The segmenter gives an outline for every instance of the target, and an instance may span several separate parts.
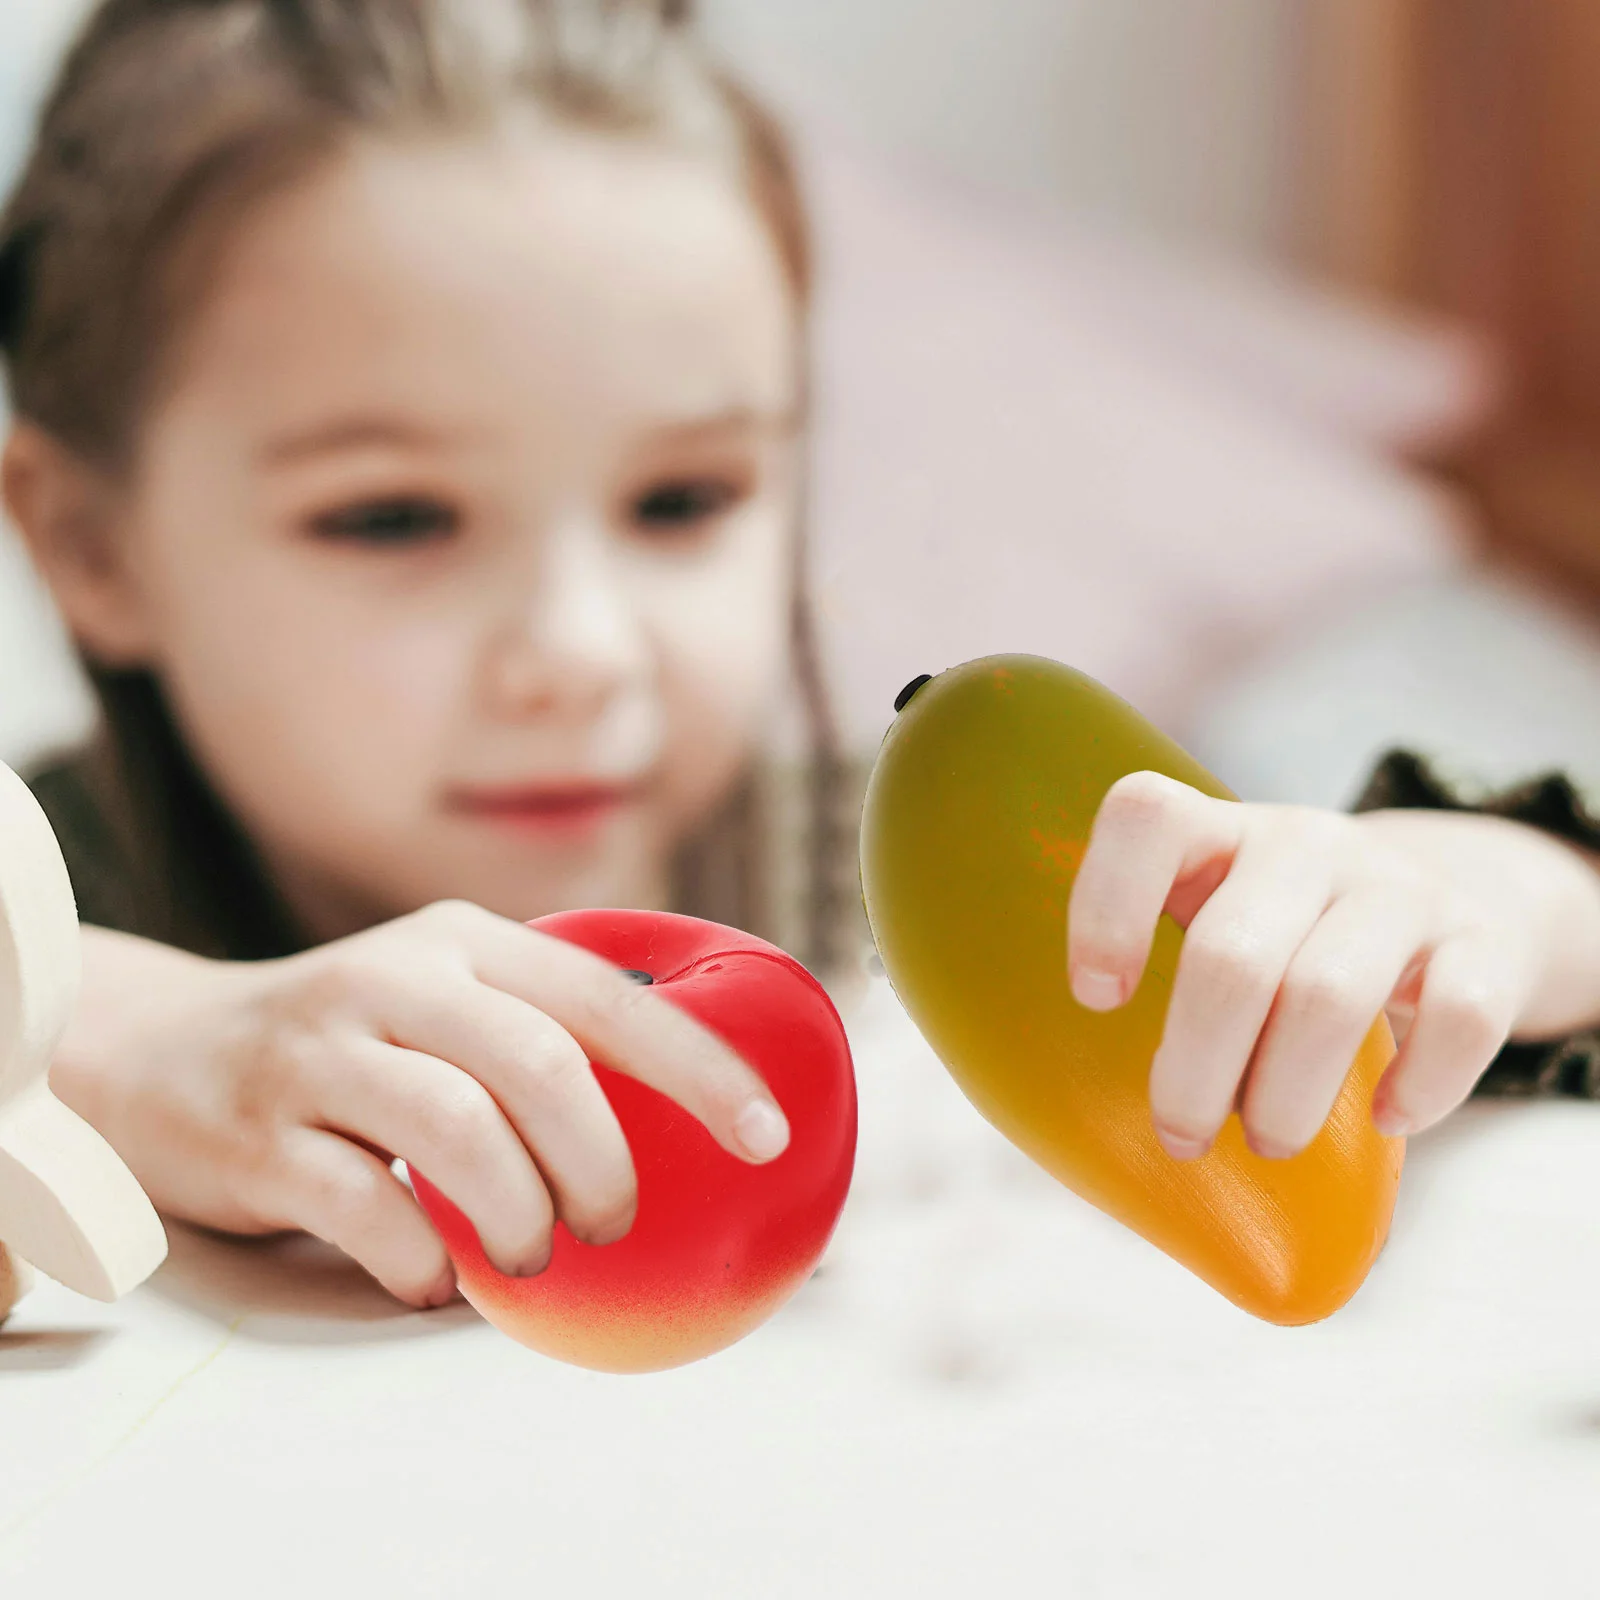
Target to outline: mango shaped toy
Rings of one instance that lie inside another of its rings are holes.
[[[1071,994],[1066,959],[1068,902],[1097,811],[1113,783],[1136,770],[1156,771],[1221,800],[1236,798],[1183,750],[1100,684],[1052,660],[1021,655],[983,658],[907,686],[868,783],[861,840],[861,884],[875,943],[893,988],[921,1033],[986,1119],[1070,1189],[1146,1238],[1249,1313],[1283,1326],[1314,1322],[1338,1310],[1362,1284],[1387,1235],[1404,1155],[1404,1142],[1379,1136],[1370,1119],[1371,1096],[1395,1049],[1386,1020],[1378,1017],[1358,1053],[1327,1123],[1307,1149],[1289,1160],[1267,1160],[1248,1150],[1237,1114],[1230,1117],[1209,1154],[1188,1163],[1172,1159],[1156,1140],[1148,1098],[1149,1070],[1162,1033],[1183,934],[1164,916],[1138,993],[1120,1010],[1099,1014],[1080,1006]]]
[[[723,1150],[701,1124],[669,1098],[625,1075],[592,1064],[630,1147],[638,1180],[638,1214],[629,1235],[607,1246],[586,1246],[558,1222],[551,1263],[535,1278],[510,1278],[491,1266],[468,1219],[418,1171],[410,1173],[415,1188],[450,1251],[463,1295],[499,1330],[543,1353],[583,1367],[614,1372],[647,1372],[685,1364],[730,1346],[769,1318],[811,1275],[834,1229],[850,1185],[856,1142],[856,1092],[851,1056],[842,1023],[826,992],[801,964],[776,947],[740,931],[686,916],[635,910],[590,910],[548,915],[529,926],[588,949],[626,970],[716,1033],[764,1079],[790,1122],[791,1144],[773,1163],[753,1167]]]

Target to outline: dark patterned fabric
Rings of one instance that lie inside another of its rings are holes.
[[[1353,809],[1356,813],[1393,809],[1443,810],[1496,816],[1530,826],[1600,854],[1600,819],[1569,778],[1559,772],[1543,775],[1498,793],[1472,797],[1460,785],[1449,781],[1424,759],[1410,752],[1392,752],[1381,761]],[[1568,1097],[1600,1100],[1600,1029],[1552,1042],[1507,1044],[1473,1091],[1478,1096],[1535,1098]]]

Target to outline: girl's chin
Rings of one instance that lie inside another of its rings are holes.
[[[494,849],[485,849],[480,838],[468,852],[458,848],[440,852],[439,865],[453,858],[460,870],[441,875],[429,899],[467,899],[501,915],[524,921],[558,911],[606,905],[651,906],[666,903],[671,854],[657,846],[642,819],[620,819],[602,831],[553,841],[542,832],[499,839]]]

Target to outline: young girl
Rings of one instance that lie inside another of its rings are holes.
[[[812,961],[830,962],[839,862],[829,808],[837,764],[810,644],[799,527],[807,258],[795,181],[773,125],[700,54],[672,0],[107,0],[66,65],[0,236],[0,329],[17,420],[5,455],[4,495],[89,664],[106,713],[99,746],[35,779],[70,856],[87,929],[85,998],[54,1069],[60,1093],[104,1131],[166,1212],[239,1233],[302,1227],[344,1248],[403,1300],[437,1305],[454,1290],[446,1252],[390,1163],[417,1162],[466,1212],[505,1271],[541,1271],[556,1219],[596,1244],[626,1232],[636,1203],[629,1151],[586,1062],[596,1056],[674,1096],[743,1160],[779,1156],[788,1128],[755,1073],[671,1005],[522,920],[574,905],[671,903],[749,925],[761,916],[752,775],[792,676],[805,690],[814,760]],[[1105,807],[1074,898],[1070,970],[1085,1005],[1114,1006],[1130,993],[1164,908],[1191,930],[1151,1091],[1155,1120],[1175,1157],[1198,1154],[1237,1101],[1258,1150],[1286,1156],[1317,1132],[1367,1022],[1383,1005],[1414,1023],[1374,1111],[1391,1132],[1426,1127],[1465,1095],[1510,1034],[1554,1037],[1600,1019],[1600,882],[1576,849],[1503,818],[1382,813],[1357,819],[1214,802],[1145,775],[1120,785]]]

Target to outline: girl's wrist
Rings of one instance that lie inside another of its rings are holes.
[[[83,976],[77,1007],[52,1060],[49,1082],[55,1095],[113,1142],[121,1106],[131,1090],[141,1052],[139,1041],[157,1019],[181,999],[182,994],[224,965],[152,941],[86,925],[82,938]]]
[[[1404,852],[1440,881],[1475,899],[1505,937],[1507,961],[1527,962],[1526,996],[1513,1028],[1513,1039],[1552,1039],[1600,1024],[1600,857],[1581,846],[1523,822],[1472,812],[1405,809],[1364,813],[1355,820],[1375,837]]]

